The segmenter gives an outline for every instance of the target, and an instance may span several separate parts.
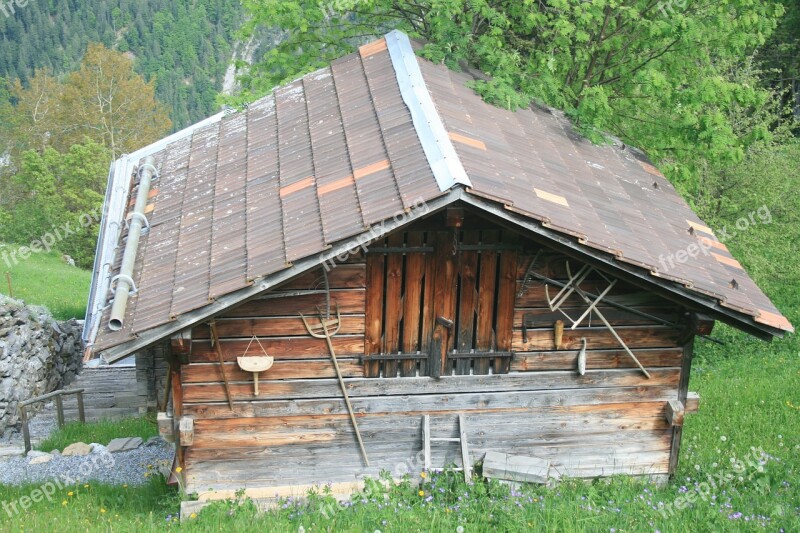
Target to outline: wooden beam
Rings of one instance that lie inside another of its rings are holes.
[[[385,277],[385,255],[372,255],[367,258],[366,283],[367,288],[364,345],[364,354],[367,356],[381,353],[382,345],[384,284]],[[368,356],[365,361],[365,376],[370,377],[379,377],[380,363],[376,361],[370,361]]]
[[[192,348],[192,329],[187,329],[171,337],[171,355],[182,365],[188,364]]]
[[[694,346],[694,336],[692,335],[683,347],[684,352],[683,359],[678,386],[678,401],[685,405],[688,395],[688,390]],[[669,461],[669,475],[673,476],[677,470],[682,436],[682,426],[673,426],[673,431]]]
[[[688,392],[685,404],[685,413],[694,413],[699,411],[700,401],[700,397],[699,393],[695,392]]]
[[[174,428],[174,418],[165,412],[159,412],[157,415],[157,423],[160,436],[166,441],[171,443],[175,441]]]
[[[579,389],[617,387],[664,386],[677,387],[681,371],[673,368],[656,368],[651,371],[652,379],[648,380],[637,370],[623,369],[601,370],[590,372],[583,376],[576,376],[574,371],[556,371],[533,374],[527,373],[481,376],[444,376],[439,380],[426,377],[386,379],[355,378],[345,379],[351,397],[459,393],[465,390],[479,390],[489,392],[523,391],[551,389]],[[266,400],[328,398],[340,397],[338,382],[332,379],[314,379],[310,380],[262,380],[260,399]],[[207,384],[183,384],[184,401],[190,403],[201,403],[226,401],[224,385],[218,382]],[[230,388],[234,401],[252,401],[252,382],[248,380],[231,384]]]
[[[683,425],[685,409],[683,403],[677,400],[672,400],[667,402],[665,408],[665,417],[670,425],[679,427]]]
[[[194,442],[194,418],[190,416],[182,416],[179,422],[179,442],[180,446],[191,446]]]
[[[506,251],[501,254],[500,258],[497,297],[496,335],[498,351],[512,351],[514,309],[516,297],[516,275],[518,252],[514,251]],[[495,373],[508,373],[511,360],[505,359],[495,361]],[[503,231],[502,236],[502,242],[506,244],[514,244],[518,242],[518,236],[515,232]]]
[[[553,407],[564,408],[580,405],[603,405],[638,402],[652,402],[662,405],[674,397],[674,387],[664,386],[644,387],[576,389],[556,389],[532,391],[497,392],[469,392],[398,396],[351,397],[352,406],[358,415],[377,415],[397,413],[449,413],[494,410],[546,410]],[[185,407],[185,413],[200,419],[257,418],[346,414],[346,406],[341,398],[298,400],[257,400],[236,404],[233,412],[224,403],[190,404]]]
[[[425,263],[425,255],[418,253],[411,253],[406,255],[406,263],[404,272],[405,280],[405,288],[403,296],[403,340],[401,348],[405,354],[420,351],[420,330],[422,291]],[[416,362],[412,360],[401,361],[400,368],[401,375],[405,377],[415,376],[417,371]],[[423,232],[408,232],[407,242],[408,246],[420,246],[425,238]]]

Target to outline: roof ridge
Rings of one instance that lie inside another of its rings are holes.
[[[459,184],[472,188],[472,184],[450,138],[426,84],[408,36],[400,31],[394,30],[384,36],[400,89],[402,98],[410,112],[415,130],[434,176],[441,191],[446,191]]]

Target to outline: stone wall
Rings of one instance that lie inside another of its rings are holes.
[[[8,427],[17,425],[19,418],[18,403],[63,387],[74,380],[82,365],[82,344],[81,339],[82,321],[74,320],[58,322],[43,307],[27,306],[22,302],[0,295],[0,433],[4,433]]]

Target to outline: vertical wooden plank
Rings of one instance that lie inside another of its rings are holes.
[[[400,349],[400,330],[403,313],[402,291],[404,256],[400,253],[387,253],[385,309],[384,331],[385,341],[385,354],[396,354]],[[384,364],[384,377],[390,378],[397,377],[398,365],[398,360],[387,360]],[[388,237],[388,247],[399,247],[403,245],[405,238],[404,232],[396,232]]]
[[[83,396],[83,392],[79,391],[76,394],[77,403],[79,418],[80,423],[86,423],[85,416],[85,410]]]
[[[403,353],[415,353],[419,350],[420,318],[420,304],[422,300],[422,290],[425,271],[425,254],[419,253],[411,253],[406,256],[405,275],[405,288],[403,298],[403,318],[402,345],[401,349]],[[403,360],[401,364],[401,375],[405,377],[416,375],[416,362],[412,360]],[[409,232],[407,238],[408,247],[418,247],[422,245],[425,235],[421,232]]]
[[[183,415],[183,403],[182,380],[181,373],[182,365],[175,365],[171,376],[173,411],[173,416],[172,418],[173,424],[177,424],[180,419]],[[176,459],[179,466],[185,469],[185,447],[177,445],[176,448]],[[177,433],[176,429],[173,425],[172,432],[173,436]]]
[[[172,397],[173,405],[173,420],[178,420],[183,414],[183,408],[182,401],[183,397],[182,392],[181,369],[182,365],[175,365],[171,374]]]
[[[455,308],[455,270],[453,250],[453,231],[448,231],[436,232],[436,240],[434,258],[436,265],[436,272],[434,280],[433,312],[431,317],[432,321],[432,337],[429,361],[431,366],[429,374],[437,378],[443,374],[450,374],[446,355],[452,350],[454,336],[450,330],[444,326],[435,322],[438,317],[442,317],[448,320],[454,320]]]
[[[368,356],[380,353],[382,345],[383,315],[384,280],[385,257],[381,254],[367,254],[366,280],[365,329],[365,377],[378,377],[380,370],[379,361],[370,360]],[[383,242],[375,245],[382,246]]]
[[[471,461],[469,457],[469,451],[466,428],[465,419],[464,414],[459,414],[458,417],[459,423],[460,441],[462,457],[462,465],[466,483],[471,483],[472,469]]]
[[[65,422],[64,418],[63,401],[61,394],[55,395],[55,401],[57,409],[57,420],[58,428],[62,428],[64,426]]]
[[[430,353],[434,321],[434,301],[436,266],[436,252],[426,254],[425,259],[425,272],[423,292],[422,317],[420,318],[422,323],[420,342],[420,349],[421,353]],[[420,360],[419,372],[421,376],[431,375],[428,360]],[[436,236],[435,232],[430,231],[426,233],[426,245],[435,249],[436,243]]]
[[[457,351],[463,353],[470,352],[474,347],[473,342],[475,318],[477,302],[477,285],[478,251],[461,251],[459,255],[459,270],[460,288],[459,319],[457,335]],[[469,375],[471,366],[471,359],[463,358],[456,361],[456,374],[463,375]],[[478,244],[480,235],[478,230],[465,230],[463,236],[462,243],[470,245]]]
[[[480,274],[478,282],[478,303],[477,307],[478,315],[476,331],[476,350],[481,351],[493,350],[492,341],[494,314],[494,303],[496,295],[497,253],[493,251],[482,251],[480,255]],[[480,358],[475,361],[474,373],[485,375],[489,373],[490,360],[486,358]],[[481,244],[496,244],[498,237],[498,230],[483,230]]]
[[[681,366],[681,371],[678,389],[678,399],[686,405],[691,366],[693,356],[694,336],[692,336],[684,346],[683,351],[683,358]],[[672,435],[669,464],[669,473],[671,477],[677,469],[678,463],[682,433],[682,427],[672,427],[673,434]]]
[[[430,471],[431,467],[430,452],[430,419],[429,415],[423,415],[423,442],[424,464],[424,468],[425,472]]]
[[[31,450],[31,443],[30,436],[29,423],[27,415],[27,406],[24,405],[19,408],[24,442],[24,446],[25,454]]]
[[[497,296],[497,308],[496,325],[497,347],[498,351],[511,351],[513,328],[513,316],[516,293],[516,279],[518,252],[514,251],[504,251],[500,254]],[[509,372],[510,358],[499,359],[495,359],[495,373],[505,373]],[[514,244],[518,242],[517,234],[504,229],[502,240],[504,244]]]

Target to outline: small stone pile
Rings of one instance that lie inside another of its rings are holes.
[[[72,320],[58,323],[43,307],[27,306],[23,302],[0,295],[0,435],[19,423],[19,402],[56,390],[74,380],[82,364],[82,344],[81,339],[82,321]]]
[[[28,483],[36,483],[58,480],[64,485],[69,485],[90,480],[115,485],[133,485],[147,483],[149,478],[160,475],[169,477],[174,455],[174,447],[156,435],[146,441],[139,437],[130,437],[113,439],[107,444],[76,442],[67,446],[62,450],[39,451],[35,450],[29,451],[26,456],[6,457],[0,464],[0,484],[13,485]]]

